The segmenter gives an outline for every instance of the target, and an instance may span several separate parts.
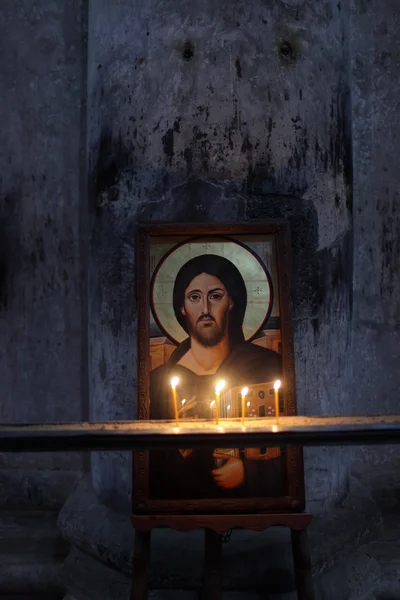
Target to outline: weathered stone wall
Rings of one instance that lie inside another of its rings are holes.
[[[121,1],[117,3],[94,0],[90,3],[89,26],[88,121],[91,229],[90,294],[90,379],[91,417],[99,419],[132,418],[135,413],[135,362],[134,233],[137,222],[155,220],[174,222],[239,221],[255,222],[272,217],[287,217],[292,223],[295,279],[294,318],[299,412],[312,414],[348,412],[350,332],[352,251],[351,234],[351,155],[349,90],[348,5],[336,2],[229,2],[176,2],[172,0]],[[347,460],[342,450],[306,451],[308,506],[318,513],[335,503],[346,492]],[[94,485],[105,501],[128,505],[130,478],[129,457],[116,453],[92,457]]]
[[[1,4],[0,129],[0,337],[0,420],[4,422],[32,422],[78,420],[84,418],[87,404],[84,381],[86,328],[82,328],[82,279],[84,264],[81,260],[81,216],[82,210],[81,179],[83,130],[82,125],[82,92],[86,87],[85,41],[80,1],[17,2],[4,0]],[[73,488],[81,458],[70,454],[53,455],[0,455],[1,479],[0,504],[43,506],[61,505]]]
[[[399,413],[398,392],[400,385],[400,234],[399,163],[397,144],[400,132],[398,80],[400,76],[400,63],[399,42],[400,20],[399,6],[397,0],[369,1],[355,0],[353,4],[352,29],[353,158],[354,162],[354,267],[353,376],[355,405],[352,410],[358,414]],[[357,455],[379,462],[399,456],[398,447],[360,448]]]

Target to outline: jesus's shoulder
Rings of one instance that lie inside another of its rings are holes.
[[[229,367],[249,376],[249,382],[253,383],[273,380],[281,375],[282,367],[282,363],[280,355],[274,351],[248,342],[245,342],[233,350],[229,363]]]

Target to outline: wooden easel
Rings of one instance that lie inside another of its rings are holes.
[[[205,530],[205,574],[201,598],[203,600],[222,600],[222,574],[221,570],[222,548],[222,534],[231,529],[241,528],[256,531],[263,531],[273,526],[284,526],[290,528],[298,600],[315,600],[311,570],[311,560],[308,542],[307,527],[311,521],[312,515],[308,513],[290,513],[272,514],[200,515],[158,515],[134,516],[130,519],[136,531],[135,538],[133,562],[133,576],[131,600],[148,600],[148,578],[150,558],[151,534],[153,528],[168,528],[178,531],[185,532],[201,528]]]

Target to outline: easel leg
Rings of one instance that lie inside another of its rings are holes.
[[[135,534],[133,562],[133,575],[131,600],[148,600],[148,578],[150,555],[151,531],[144,532],[136,530]]]
[[[220,535],[209,529],[205,529],[205,567],[204,582],[201,597],[202,600],[221,600],[222,594],[222,574],[221,570],[222,554],[222,539]]]
[[[312,577],[311,566],[311,559],[308,541],[308,537],[306,529],[304,529],[299,531],[291,530],[291,535],[293,556],[298,600],[315,600]]]

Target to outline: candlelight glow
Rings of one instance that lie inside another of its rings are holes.
[[[225,386],[225,381],[222,380],[217,383],[215,390],[217,394],[221,394],[220,393],[223,389]]]
[[[241,395],[244,397],[247,396],[247,395],[249,391],[248,387],[244,387],[241,391]]]
[[[177,377],[173,377],[170,382],[172,387],[175,388],[179,383],[179,378]]]
[[[251,404],[250,401],[248,401],[247,404],[248,408]]]
[[[274,384],[275,407],[276,423],[278,426],[279,422],[279,390],[281,386],[281,382],[280,380],[276,380]]]
[[[183,406],[186,402],[186,399],[182,399],[181,403]]]
[[[230,410],[231,406],[232,405],[228,405],[227,408],[227,410]]]
[[[212,402],[211,400],[210,407],[213,407],[215,404],[215,400],[213,400]]]
[[[273,425],[272,428],[272,432],[274,432],[274,433],[278,432],[278,429],[277,425]]]

